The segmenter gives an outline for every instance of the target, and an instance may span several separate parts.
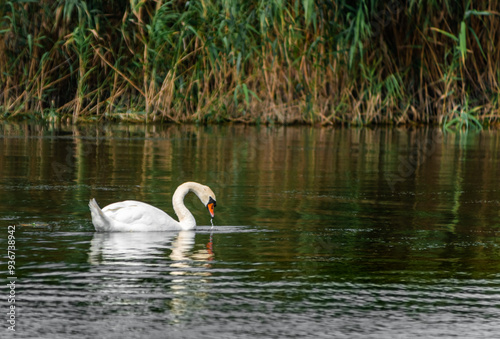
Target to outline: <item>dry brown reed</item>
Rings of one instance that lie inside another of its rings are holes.
[[[6,1],[0,8],[0,111],[2,118],[25,116],[50,120],[70,117],[73,121],[110,119],[139,121],[210,122],[236,121],[248,123],[377,124],[433,123],[447,126],[468,127],[497,122],[500,116],[499,92],[500,64],[500,7],[498,1],[358,1],[234,1],[52,1],[44,0],[37,2]]]

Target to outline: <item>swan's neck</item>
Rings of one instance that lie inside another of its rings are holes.
[[[192,229],[196,226],[196,222],[194,217],[184,204],[184,197],[190,192],[194,192],[198,197],[201,190],[202,185],[192,182],[188,182],[179,186],[176,190],[172,198],[173,208],[177,216],[178,216],[180,225],[182,229],[187,230]]]

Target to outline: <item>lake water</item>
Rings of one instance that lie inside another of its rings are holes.
[[[8,303],[8,286],[0,302],[2,313],[2,338],[449,338],[494,338],[500,331],[500,132],[494,131],[445,133],[435,128],[397,129],[340,129],[304,127],[83,125],[76,127],[2,123],[0,127],[0,214],[3,286],[15,279],[15,303]],[[87,205],[92,196],[103,206],[116,201],[132,199],[148,202],[172,214],[171,196],[178,184],[191,180],[209,185],[218,196],[213,229],[206,209],[193,194],[185,199],[200,226],[193,232],[137,233],[94,233]],[[15,226],[15,271],[7,274],[8,225]],[[8,330],[9,308],[15,304],[15,336]]]

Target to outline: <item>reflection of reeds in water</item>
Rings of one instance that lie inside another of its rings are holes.
[[[343,1],[317,2],[310,0],[298,2],[268,1],[137,2],[71,2],[70,1],[6,2],[0,9],[0,110],[5,116],[28,115],[50,120],[62,117],[99,119],[191,121],[298,122],[330,124],[339,122],[356,124],[379,123],[432,122],[462,126],[476,125],[477,120],[498,121],[499,87],[495,70],[499,69],[499,18],[497,6],[487,1],[452,2],[422,1],[359,1],[354,4]]]
[[[50,202],[47,207],[62,213],[88,213],[86,203],[90,197],[97,197],[102,205],[124,199],[144,200],[172,214],[171,196],[177,185],[185,181],[194,180],[210,185],[218,196],[217,225],[238,224],[237,214],[254,212],[259,221],[271,220],[279,215],[293,223],[303,218],[301,211],[335,210],[337,205],[348,204],[348,210],[371,209],[381,199],[398,200],[398,194],[416,192],[425,197],[432,196],[432,200],[415,198],[415,205],[437,210],[447,210],[459,217],[467,198],[460,194],[464,189],[464,183],[475,182],[478,202],[495,200],[491,182],[497,178],[497,155],[499,151],[499,135],[495,132],[444,134],[439,130],[426,128],[408,129],[339,129],[284,127],[274,128],[257,128],[245,126],[118,126],[98,128],[91,126],[69,127],[56,131],[3,123],[0,128],[3,136],[0,160],[0,177],[16,178],[32,184],[31,199]],[[203,225],[209,222],[206,210],[188,196],[185,201],[192,209],[199,224]],[[333,205],[325,205],[316,197],[336,194]],[[479,204],[478,209],[483,210],[488,207]],[[452,196],[445,192],[459,192]],[[46,136],[59,135],[57,139]]]

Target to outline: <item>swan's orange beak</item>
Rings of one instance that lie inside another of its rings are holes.
[[[214,219],[215,214],[214,213],[215,203],[209,203],[207,206],[208,209],[210,213],[212,219],[213,217]]]
[[[208,210],[209,210],[211,217],[212,218],[214,218],[215,214],[214,215],[214,211],[216,204],[216,203],[215,199],[210,196],[209,199],[208,204],[206,205]]]

